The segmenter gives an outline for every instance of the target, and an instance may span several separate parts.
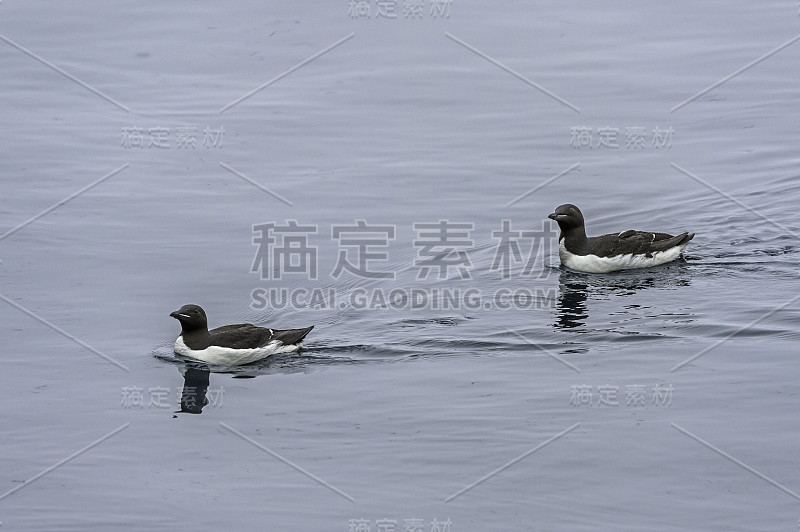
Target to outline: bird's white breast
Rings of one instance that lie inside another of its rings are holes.
[[[559,243],[559,256],[562,264],[571,269],[578,271],[590,273],[604,273],[621,270],[650,267],[666,263],[679,258],[686,245],[678,246],[662,251],[652,253],[650,258],[643,254],[627,254],[610,257],[600,257],[596,255],[576,255],[567,250],[562,239]]]
[[[238,349],[216,346],[210,346],[202,350],[192,350],[184,342],[180,335],[175,342],[174,351],[179,356],[205,362],[209,364],[233,366],[251,363],[265,358],[275,354],[293,352],[299,349],[300,344],[284,345],[279,340],[274,340],[265,346],[251,349]]]

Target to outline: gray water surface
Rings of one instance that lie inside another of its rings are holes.
[[[379,17],[372,1],[368,17],[353,18],[348,2],[265,3],[17,2],[0,2],[0,329],[5,346],[0,443],[0,521],[6,530],[425,530],[795,530],[800,519],[798,313],[798,73],[800,20],[797,3],[781,1],[650,4],[628,2],[533,5],[452,1],[439,13],[430,1],[414,16],[409,2],[394,2],[396,18]],[[563,202],[581,206],[591,235],[632,229],[696,233],[684,260],[648,270],[594,276],[559,269],[555,230],[546,215]],[[247,321],[279,329],[315,325],[302,352],[242,368],[188,368],[171,354],[179,326],[168,314],[187,302],[203,305],[213,326]],[[317,250],[317,276],[258,267],[255,225],[293,221],[314,228],[307,242]],[[394,228],[372,271],[395,273],[394,279],[331,275],[344,248],[331,231],[358,221]],[[420,279],[421,223],[468,223],[467,263]],[[513,230],[534,232],[507,273],[493,268],[504,219]],[[267,306],[257,296],[272,290],[336,295],[334,304]],[[195,399],[207,378],[206,406],[180,409],[185,384]],[[417,305],[378,299],[395,291],[429,298]]]

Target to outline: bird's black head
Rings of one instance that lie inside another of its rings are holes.
[[[560,206],[552,213],[547,216],[556,221],[562,231],[567,231],[571,229],[582,227],[584,224],[584,219],[580,210],[574,204],[565,204]]]
[[[177,311],[171,313],[170,316],[179,320],[182,326],[182,331],[187,332],[197,330],[207,330],[207,318],[205,312],[200,306],[192,304],[188,304],[183,306]]]

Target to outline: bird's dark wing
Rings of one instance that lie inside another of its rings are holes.
[[[604,257],[628,254],[643,254],[648,256],[654,252],[663,251],[684,244],[693,238],[694,233],[685,233],[675,236],[664,233],[657,233],[627,230],[617,234],[609,234],[598,237],[593,237],[588,239],[590,253]]]
[[[301,329],[279,330],[273,330],[273,339],[276,339],[280,341],[285,345],[292,345],[301,342],[305,337],[313,328],[313,326]]]
[[[209,331],[210,343],[214,345],[236,349],[250,349],[264,346],[269,343],[272,338],[271,330],[267,328],[257,327],[251,324],[236,324],[221,327]]]
[[[211,344],[236,349],[250,349],[264,346],[276,339],[285,345],[292,345],[301,342],[314,326],[301,329],[280,330],[254,326],[248,323],[223,326],[209,331]]]
[[[242,328],[251,328],[256,326],[249,323],[242,324],[233,324],[219,327],[209,331],[212,334],[219,333],[231,330],[236,330]]]

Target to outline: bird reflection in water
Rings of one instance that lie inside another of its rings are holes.
[[[284,356],[273,356],[270,361],[241,366],[214,366],[192,361],[177,360],[169,357],[163,358],[176,365],[184,380],[183,387],[180,397],[180,409],[175,414],[181,413],[202,414],[204,407],[215,408],[222,408],[222,396],[224,389],[222,385],[212,387],[209,391],[211,373],[217,374],[217,378],[226,375],[234,379],[252,379],[258,376],[274,374],[305,373],[311,371],[310,361],[317,360],[316,357],[293,354]],[[328,363],[345,362],[350,362],[349,359],[339,359],[331,358]],[[321,359],[317,363],[322,365],[326,359]]]
[[[557,304],[558,312],[558,317],[554,327],[564,329],[576,328],[585,325],[588,315],[586,303],[587,298],[588,284],[580,279],[580,276],[574,276],[567,272],[562,271],[560,277],[559,295]]]
[[[643,271],[605,274],[587,274],[564,269],[560,271],[557,305],[558,315],[554,327],[561,329],[572,329],[585,326],[589,316],[587,301],[591,295],[593,299],[603,299],[611,296],[628,297],[639,291],[651,289],[673,289],[677,287],[689,286],[691,282],[691,275],[682,260],[675,263]]]
[[[203,367],[186,366],[183,371],[184,383],[180,399],[180,412],[195,414],[201,414],[202,410],[209,402],[207,396],[210,372],[207,368]]]

